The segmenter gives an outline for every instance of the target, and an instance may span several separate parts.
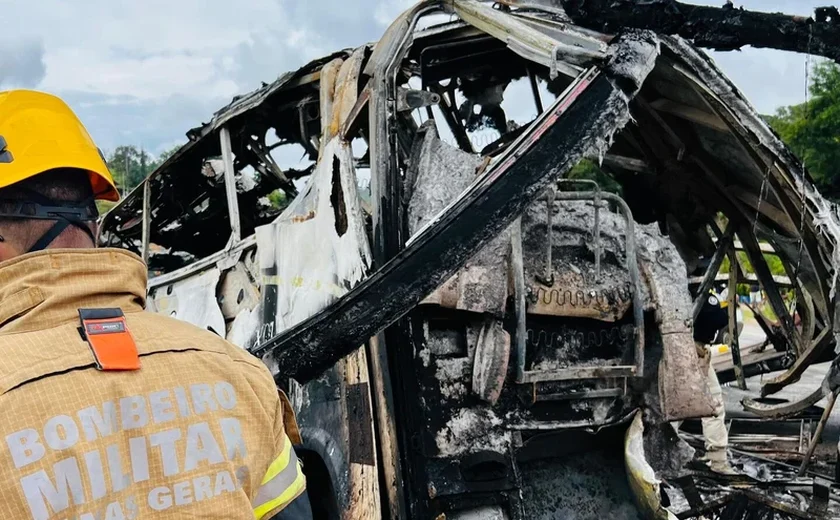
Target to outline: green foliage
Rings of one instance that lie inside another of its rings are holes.
[[[121,192],[127,193],[139,184],[154,167],[154,160],[148,153],[143,150],[131,145],[127,146],[118,146],[108,157],[108,166],[111,173]]]
[[[771,272],[775,276],[785,276],[786,272],[782,261],[778,256],[770,254],[763,254],[765,260]],[[748,258],[746,252],[738,250],[737,255],[739,263],[747,274],[754,274],[755,272],[754,268]],[[722,273],[729,273],[730,263],[728,255],[723,260],[720,271]]]
[[[585,159],[577,164],[569,173],[567,178],[572,179],[584,179],[593,180],[598,183],[602,190],[618,194],[621,192],[621,185],[614,180],[610,175],[605,172],[593,161]],[[584,190],[589,188],[580,188]]]
[[[161,153],[158,159],[158,165],[162,164],[172,156],[180,149],[182,145],[174,145],[174,146],[166,150]]]
[[[179,145],[164,151],[157,159],[147,152],[132,145],[123,145],[117,147],[107,158],[108,167],[121,193],[128,193],[138,185],[152,172],[179,149]]]
[[[97,200],[96,203],[97,208],[100,215],[104,215],[113,208],[117,204],[114,202],[102,200]]]
[[[826,60],[816,65],[813,70],[813,82],[809,89],[812,99],[807,103],[781,108],[772,116],[765,116],[768,122],[799,158],[803,160],[818,186],[825,194],[834,197],[840,196],[840,66]]]
[[[766,261],[771,272],[775,276],[782,276],[786,275],[786,273],[783,262],[778,256],[774,255],[764,255]]]
[[[288,206],[291,201],[285,192],[281,189],[278,189],[268,194],[268,199],[272,206],[277,209],[281,210]]]

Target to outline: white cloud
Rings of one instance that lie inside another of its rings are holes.
[[[45,76],[46,70],[44,62],[45,51],[43,41],[35,37],[18,39],[4,38],[0,42],[0,87],[7,88],[21,87],[30,88],[37,86]]]
[[[747,48],[739,52],[712,52],[712,57],[718,66],[747,97],[759,112],[766,114],[773,113],[781,106],[804,103],[807,94],[806,81],[806,69],[815,64],[818,59],[795,53],[763,49]]]
[[[78,73],[77,64],[81,58],[79,49],[62,49],[48,55],[46,61],[48,73],[40,87],[52,91],[77,90],[108,95],[126,95],[142,99],[156,99],[169,94],[195,94],[208,97],[231,96],[237,92],[238,86],[228,79],[217,75],[215,60],[210,56],[190,56],[186,54],[166,55],[155,55],[143,58],[121,59],[102,53],[90,53],[83,55],[88,61],[82,74]]]
[[[379,0],[373,12],[374,18],[379,25],[383,27],[389,26],[397,16],[410,7],[414,2],[411,0]]]

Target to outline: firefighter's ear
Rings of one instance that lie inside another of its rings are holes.
[[[18,247],[13,243],[15,241],[7,241],[4,236],[0,236],[0,262],[5,262],[3,261],[9,260],[18,256],[22,253]]]
[[[9,244],[5,242],[0,242],[0,262],[3,262],[17,256],[16,251],[13,251]]]

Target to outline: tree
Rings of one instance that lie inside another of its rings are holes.
[[[162,152],[159,157],[157,161],[157,166],[161,165],[178,151],[183,145],[175,145],[170,148]]]
[[[278,189],[270,193],[269,193],[267,197],[272,207],[276,209],[281,210],[285,209],[292,201],[282,189]]]
[[[138,186],[145,178],[162,164],[182,146],[180,144],[163,151],[157,159],[144,150],[132,145],[120,145],[106,157],[108,167],[121,194],[126,194]],[[105,201],[97,201],[98,212],[103,215],[113,207],[116,203]]]
[[[136,187],[153,169],[155,161],[147,152],[132,145],[122,145],[117,147],[109,157],[107,161],[109,169],[117,185],[121,192],[126,193]]]
[[[829,197],[836,198],[840,197],[840,67],[830,62],[822,62],[813,67],[813,81],[809,88],[812,99],[806,103],[781,108],[772,116],[765,116],[768,122],[793,151],[804,163],[822,192]]]
[[[113,176],[118,187],[123,194],[132,190],[138,185],[150,174],[181,148],[181,145],[176,145],[162,152],[157,159],[144,150],[131,145],[120,145],[107,158],[108,167]]]

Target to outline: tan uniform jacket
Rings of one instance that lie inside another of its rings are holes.
[[[304,492],[304,478],[290,441],[300,442],[289,403],[278,392],[269,371],[258,359],[209,332],[169,318],[143,311],[146,289],[146,269],[138,257],[119,249],[52,250],[29,254],[0,264],[0,519],[66,519],[89,520],[134,519],[221,519],[270,518]],[[121,308],[137,348],[141,369],[134,371],[99,371],[94,365],[93,351],[80,332],[79,308]]]

